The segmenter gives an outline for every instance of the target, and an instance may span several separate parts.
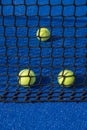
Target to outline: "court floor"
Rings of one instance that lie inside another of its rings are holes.
[[[87,101],[87,47],[87,4],[86,0],[31,0],[1,0],[0,3],[0,101],[13,101],[26,102],[24,101],[32,102],[37,101],[42,102],[44,101],[49,103],[21,104],[0,104],[1,108],[0,115],[1,121],[0,125],[2,130],[47,130],[67,130],[67,128],[70,130],[87,130],[86,113],[86,103],[50,103],[49,101],[55,102],[58,101],[79,101]],[[18,85],[18,74],[21,69],[31,69],[35,72],[37,79],[35,85],[31,88],[26,89]],[[59,72],[64,69],[68,69],[72,70],[75,74],[76,78],[75,84],[70,88],[66,88],[60,87],[57,81],[57,77]],[[45,27],[49,29],[51,33],[51,38],[47,42],[43,42],[39,41],[36,37],[36,31],[41,27]]]

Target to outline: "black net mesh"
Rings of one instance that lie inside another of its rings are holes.
[[[87,101],[87,1],[85,0],[0,0],[0,101],[3,102],[46,102],[52,101],[50,102],[65,101]],[[36,83],[31,87],[27,88],[23,87],[18,84],[18,76],[19,72],[24,69],[29,69],[34,71],[36,75]],[[71,70],[74,72],[76,79],[74,85],[69,88],[59,86],[57,79],[59,71],[66,70],[66,69]],[[36,34],[37,30],[42,27],[45,27],[49,29],[51,34],[51,38],[47,41],[43,42],[37,39]]]

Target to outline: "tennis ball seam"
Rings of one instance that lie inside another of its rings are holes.
[[[35,73],[31,70],[26,69],[22,71],[19,73],[19,83],[20,85],[28,87],[34,84],[36,81]],[[24,72],[24,76],[23,74]],[[23,80],[24,80],[24,81],[23,82]]]
[[[71,71],[70,70],[65,70],[65,71],[69,71],[65,73],[64,70],[62,72],[59,73],[59,75],[58,75],[58,81],[60,85],[62,85],[67,87],[73,85],[74,82],[75,82],[75,76],[74,76],[74,73]],[[70,76],[69,73],[70,73]],[[68,82],[68,81],[70,81]],[[70,83],[69,83],[70,82]]]
[[[50,31],[46,28],[43,27],[39,29],[38,30],[36,34],[37,38],[41,41],[43,41],[43,42],[48,40],[50,37]],[[44,34],[45,34],[45,35],[44,36]]]

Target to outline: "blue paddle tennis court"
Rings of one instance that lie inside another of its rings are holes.
[[[0,114],[1,122],[0,124],[1,130],[63,130],[86,130],[87,128],[86,107],[87,107],[86,103],[80,103],[80,101],[83,102],[87,101],[87,4],[86,0],[25,0],[1,0],[0,3],[0,103],[1,101],[0,108],[1,106]],[[23,87],[18,84],[18,76],[19,72],[24,69],[30,69],[34,71],[36,75],[36,82],[31,88],[27,88]],[[71,88],[61,87],[58,83],[57,78],[60,71],[65,69],[71,70],[74,72],[76,79],[74,84]],[[36,36],[36,32],[40,27],[45,27],[49,29],[51,33],[51,37],[48,41],[44,42],[39,41]]]

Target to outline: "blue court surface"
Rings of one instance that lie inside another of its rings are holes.
[[[80,104],[74,103],[39,103],[35,104],[0,104],[0,129],[3,130],[42,130],[68,130],[66,129],[73,130],[87,130],[87,104],[85,103],[78,103]]]
[[[44,94],[44,99],[41,100],[47,100],[47,93],[49,96],[49,92],[57,93],[64,92],[64,100],[68,100],[71,95],[72,97],[72,92],[77,96],[73,98],[78,101],[83,99],[87,100],[86,92],[87,90],[87,4],[86,0],[1,0],[0,3],[0,64],[0,95],[3,101],[6,99],[6,101],[10,101],[15,98],[23,102],[30,90],[32,97],[37,97],[37,95],[42,96],[37,92],[39,91]],[[23,104],[19,103],[19,104],[10,103],[6,104],[1,103],[0,106],[0,130],[61,130],[87,130],[87,103],[53,103],[49,102],[47,103],[37,103],[33,104],[29,103]],[[18,81],[17,76],[19,71],[26,68],[30,68],[35,72],[37,79],[36,83],[31,89],[26,89],[18,85]],[[59,72],[64,69],[68,69],[72,70],[75,74],[76,78],[76,82],[72,88],[64,88],[59,86],[57,82],[57,76]],[[37,40],[36,35],[36,31],[41,27],[46,27],[50,30],[51,34],[51,38],[46,42],[41,42]],[[56,95],[55,102],[58,98]],[[32,98],[31,100],[36,100]]]

